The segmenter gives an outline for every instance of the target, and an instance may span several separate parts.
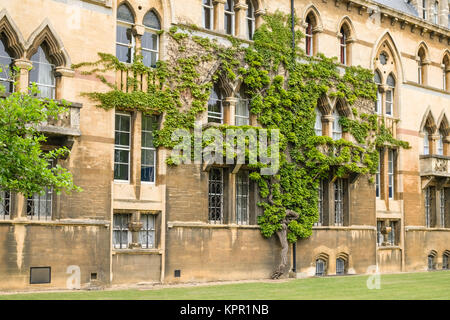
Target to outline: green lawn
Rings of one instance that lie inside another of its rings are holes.
[[[381,289],[368,290],[366,283],[369,276],[351,276],[299,279],[282,282],[267,282],[228,284],[209,286],[201,286],[144,290],[140,289],[91,291],[59,292],[0,295],[0,299],[49,299],[53,300],[66,299],[72,300],[83,299],[163,299],[174,300],[181,299],[192,300],[203,299],[207,300],[226,299],[250,300],[255,299],[376,299],[450,299],[450,271],[401,274],[381,275]]]

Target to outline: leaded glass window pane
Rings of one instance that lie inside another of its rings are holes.
[[[209,218],[210,223],[223,223],[223,186],[224,188],[223,181],[223,169],[219,168],[212,168],[209,173]]]
[[[161,28],[161,26],[160,21],[156,14],[153,10],[151,10],[144,16],[143,23],[146,27],[158,30],[162,29]]]
[[[11,207],[11,193],[8,191],[2,191],[0,188],[0,219],[4,220],[6,219],[10,219]]]
[[[131,241],[131,233],[128,226],[131,220],[131,214],[114,214],[113,219],[113,244],[114,248],[119,249],[127,249],[129,244]]]
[[[123,21],[126,22],[133,24],[134,22],[134,18],[132,13],[128,6],[124,4],[123,4],[119,6],[117,12],[117,20]]]
[[[336,179],[335,184],[334,182],[335,200],[334,198],[335,206],[335,225],[339,226],[343,226],[344,210],[343,206],[344,196],[344,183],[343,179]]]
[[[247,171],[240,171],[236,177],[236,214],[237,224],[245,225],[249,225],[249,214],[248,210],[249,198],[249,176]]]
[[[325,261],[321,259],[317,259],[319,260],[316,260],[316,276],[321,276],[325,275]]]
[[[339,259],[336,259],[336,274],[339,275],[344,275],[345,273],[345,263],[344,259],[340,258],[337,258]]]
[[[141,214],[140,218],[140,222],[143,224],[139,233],[139,241],[142,247],[143,248],[147,248],[147,249],[156,247],[155,246],[155,215],[147,214]]]

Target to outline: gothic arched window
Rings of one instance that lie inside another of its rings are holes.
[[[248,7],[246,16],[247,24],[247,35],[249,40],[253,40],[253,36],[255,31],[255,9],[253,4],[251,0],[246,0],[247,7]]]
[[[29,73],[29,80],[30,84],[35,83],[40,91],[39,96],[44,98],[55,99],[55,65],[51,61],[49,57],[47,48],[45,44],[41,44],[35,54],[31,57],[31,61],[33,66]]]
[[[9,52],[7,48],[7,41],[1,35],[0,40],[0,64],[2,71],[0,74],[0,83],[4,88],[6,93],[12,93],[14,89],[13,86],[13,81],[11,76],[13,61],[13,56]]]
[[[116,39],[116,57],[122,62],[128,63],[132,63],[133,59],[135,42],[135,38],[132,30],[134,22],[134,17],[129,7],[125,4],[121,4],[117,10],[117,16]]]
[[[143,61],[144,65],[148,67],[156,67],[156,63],[158,59],[159,53],[159,36],[158,32],[161,30],[161,26],[160,21],[157,15],[154,11],[155,10],[151,10],[144,16],[143,23],[146,28],[141,40]]]

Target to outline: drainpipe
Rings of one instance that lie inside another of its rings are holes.
[[[295,25],[294,27],[295,20],[294,16],[295,18],[294,0],[291,0],[291,21],[292,41],[292,47],[293,51],[292,54],[294,60],[295,58]],[[295,273],[296,273],[296,242],[294,242],[293,245],[293,265],[292,272]]]

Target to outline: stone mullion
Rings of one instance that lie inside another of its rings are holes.
[[[23,59],[16,59],[14,62],[14,66],[19,68],[19,77],[17,87],[15,91],[26,93],[28,91],[29,81],[29,71],[32,67],[32,65],[31,61]]]
[[[234,6],[235,16],[235,35],[238,37],[243,38],[247,38],[247,27],[246,25],[247,21],[246,16],[248,8],[248,6],[241,1],[242,2],[238,3]]]
[[[224,16],[225,12],[225,5],[226,1],[224,0],[215,0],[213,1],[214,9],[214,30],[218,32],[225,32],[225,20]]]
[[[333,120],[334,120],[332,115],[325,115],[323,116],[322,117],[322,135],[325,136],[332,137],[332,130]]]
[[[131,220],[129,224],[128,223],[128,228],[130,231],[132,235],[132,240],[129,246],[130,249],[137,248],[141,248],[142,246],[139,240],[139,233],[141,229],[143,224],[140,221],[140,212],[136,211],[137,212],[133,212]]]
[[[437,154],[437,145],[439,138],[440,140],[440,135],[438,134],[433,134],[429,136],[430,142],[429,144],[430,152],[431,155],[436,154]]]
[[[223,104],[223,123],[226,124],[231,125],[235,125],[235,112],[237,101],[237,99],[232,97],[228,97],[224,99]]]

